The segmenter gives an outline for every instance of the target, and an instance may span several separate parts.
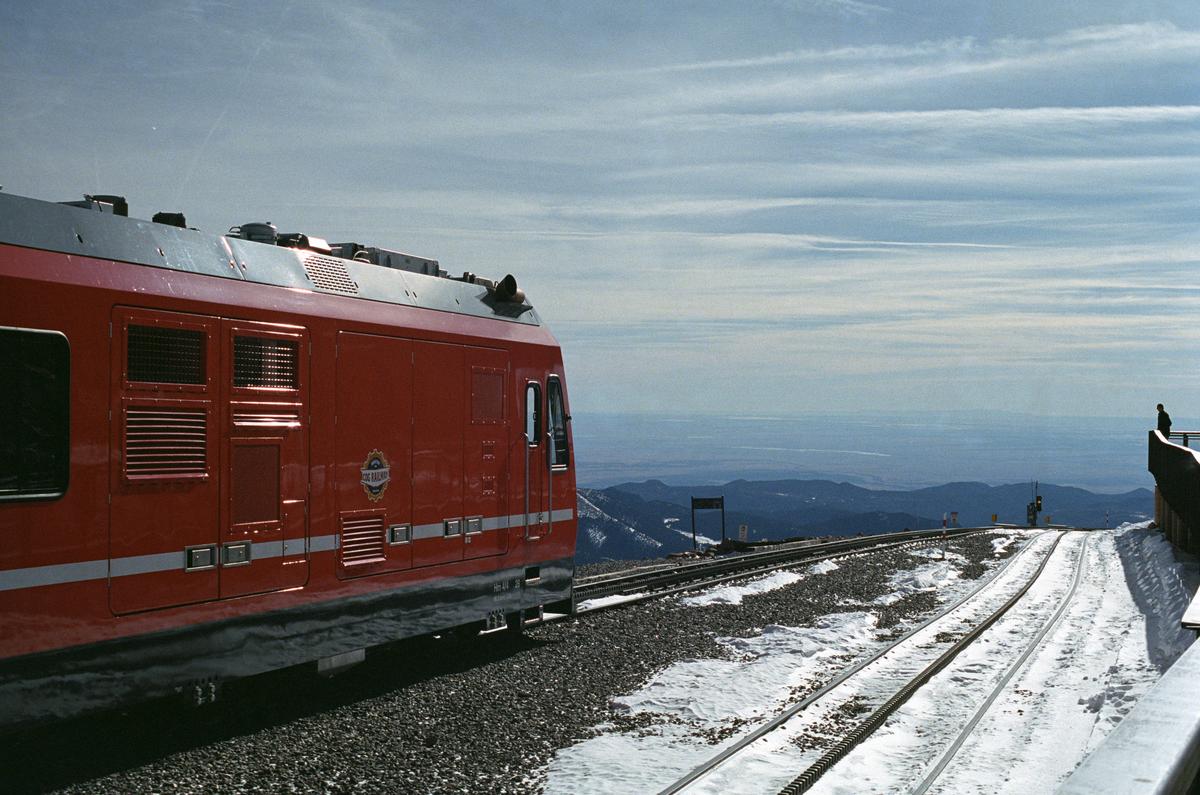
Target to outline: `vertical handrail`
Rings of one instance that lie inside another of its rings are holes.
[[[548,505],[547,526],[546,535],[550,535],[552,531],[553,517],[553,485],[554,467],[556,460],[556,451],[555,436],[556,428],[550,428],[546,435],[548,440],[548,462],[547,475],[548,489]],[[548,411],[551,420],[553,423],[553,418]],[[549,397],[549,391],[547,388],[547,397]]]
[[[530,470],[530,439],[527,426],[522,433],[522,437],[524,444],[525,458],[524,499],[524,506],[523,521],[526,540],[530,537],[529,526],[529,516],[530,482],[529,476]]]

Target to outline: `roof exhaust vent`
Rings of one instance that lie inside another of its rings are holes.
[[[186,221],[184,213],[159,212],[152,217],[152,222],[165,225],[182,228],[186,228]]]
[[[61,202],[60,204],[122,216],[128,216],[128,204],[124,197],[113,195],[89,195],[85,194],[83,200],[79,201]]]
[[[464,272],[459,281],[483,286],[493,295],[496,300],[501,302],[524,303],[525,297],[524,291],[518,288],[515,277],[510,274],[497,282],[470,272]]]
[[[332,248],[325,239],[300,233],[283,233],[278,235],[276,242],[279,246],[306,249],[324,254],[332,254]]]
[[[111,212],[115,215],[128,217],[128,205],[125,197],[114,195],[96,195],[84,197],[90,199],[101,203],[108,204],[112,206]]]
[[[276,244],[278,236],[276,227],[270,222],[253,222],[231,227],[225,236],[239,238],[272,245]]]
[[[517,286],[517,282],[513,274],[508,274],[497,284],[495,289],[497,298],[503,301],[515,303],[524,303],[525,299],[525,293]]]

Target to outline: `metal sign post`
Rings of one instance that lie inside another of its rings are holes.
[[[693,546],[694,550],[698,548],[695,523],[695,512],[698,510],[720,509],[722,518],[722,544],[724,544],[726,539],[725,510],[723,496],[715,497],[696,497],[694,495],[691,499],[691,516],[693,540]]]

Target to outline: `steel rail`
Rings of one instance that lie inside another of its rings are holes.
[[[884,534],[752,553],[665,569],[614,576],[605,576],[601,579],[578,582],[574,589],[576,601],[666,585],[670,586],[684,581],[726,572],[765,567],[776,562],[801,561],[838,551],[847,551],[880,546],[891,543],[936,540],[960,536],[982,531],[987,528],[957,528],[945,533],[941,530]]]
[[[848,556],[930,544],[930,539],[902,541],[862,548],[837,550],[823,555],[798,559],[752,568],[741,569],[729,574],[702,579],[688,579],[680,584],[647,593],[635,594],[615,603],[576,610],[576,615],[586,615],[590,613],[633,604],[740,580],[795,567]]]
[[[1028,659],[1039,646],[1050,631],[1058,625],[1074,597],[1082,578],[1084,563],[1088,554],[1088,539],[1085,538],[1076,565],[1075,575],[1070,589],[1063,597],[1057,610],[1031,641],[1017,660],[1013,662],[995,686],[989,696],[977,709],[969,722],[965,724],[952,744],[946,748],[930,771],[912,791],[913,795],[923,795],[939,777],[981,720],[1018,671],[1023,667]]]
[[[822,555],[807,554],[801,557],[791,557],[773,562],[758,560],[751,565],[725,566],[705,576],[707,571],[676,572],[671,576],[650,579],[650,584],[643,583],[637,588],[658,588],[647,593],[637,593],[612,604],[574,609],[574,615],[585,615],[589,613],[628,605],[729,582],[854,554],[862,554],[879,551],[901,549],[911,546],[924,546],[942,539],[940,535],[935,538],[908,538],[887,543],[862,544],[846,547],[839,546],[835,549],[829,549],[830,545],[821,545],[826,553]],[[965,530],[955,534],[954,539],[986,531],[980,530]],[[635,590],[634,586],[619,590]],[[575,600],[579,602],[579,596],[576,592]]]
[[[874,654],[845,669],[823,686],[795,704],[786,709],[769,722],[749,733],[721,752],[695,768],[669,786],[660,791],[658,795],[674,795],[709,773],[753,743],[777,729],[796,715],[821,699],[841,684],[886,655],[921,631],[955,611],[986,588],[1014,563],[1031,549],[1031,544],[1027,543],[1014,555],[980,581],[976,587],[956,601],[879,650]]]
[[[1041,575],[1065,534],[1056,537],[1053,545],[1029,581],[998,609],[956,642],[945,652],[906,684],[853,730],[839,741],[814,763],[779,791],[779,795],[798,795],[808,790],[823,774],[875,731],[918,690],[949,664],[1006,613],[1020,601]]]

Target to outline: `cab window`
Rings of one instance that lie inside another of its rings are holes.
[[[549,421],[548,432],[552,435],[554,443],[554,452],[553,466],[567,468],[570,458],[570,453],[568,445],[568,437],[566,424],[568,419],[564,409],[563,393],[560,380],[555,376],[550,376],[547,381],[547,391],[549,415]]]
[[[534,382],[527,383],[525,399],[525,434],[528,444],[533,445],[539,444],[541,440],[541,393],[540,386]]]
[[[0,327],[0,501],[59,498],[66,491],[69,471],[69,414],[70,350],[66,337],[60,332]]]

